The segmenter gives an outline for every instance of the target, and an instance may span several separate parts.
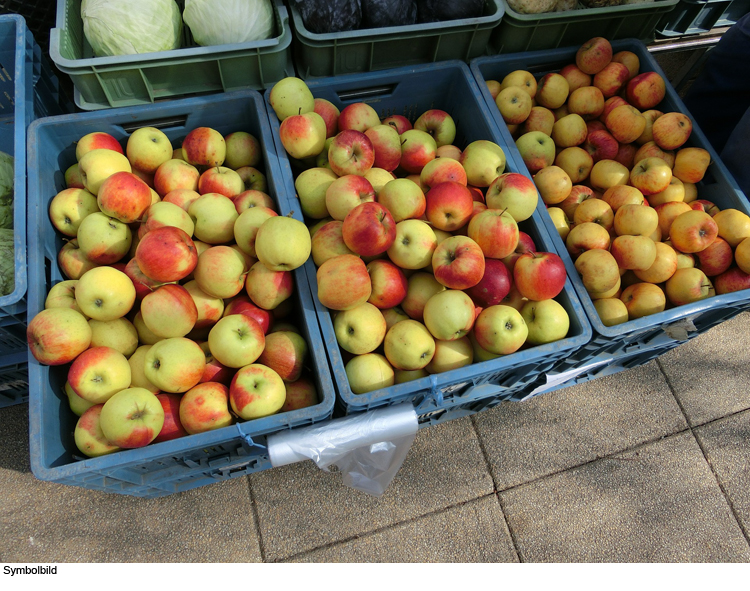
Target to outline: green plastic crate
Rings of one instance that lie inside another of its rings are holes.
[[[498,0],[504,7],[505,15],[493,32],[491,39],[491,45],[497,53],[511,53],[551,49],[582,44],[594,37],[604,37],[611,41],[628,38],[633,38],[648,43],[655,39],[656,28],[663,15],[672,11],[680,0],[662,0],[602,8],[581,8],[569,11],[553,12],[538,14],[521,14],[509,7],[506,0]]]
[[[262,41],[202,47],[194,43],[188,27],[183,25],[183,41],[181,49],[143,54],[107,57],[94,57],[92,50],[83,33],[83,24],[80,15],[81,0],[58,0],[57,21],[50,34],[50,57],[59,70],[69,75],[74,86],[74,101],[79,108],[86,110],[153,104],[159,100],[247,88],[261,90],[271,86],[281,79],[294,74],[291,51],[292,34],[289,25],[288,12],[281,0],[273,0],[276,36]],[[181,10],[185,1],[177,0]]]
[[[493,53],[488,45],[493,30],[502,19],[504,13],[502,0],[486,0],[484,14],[476,18],[401,26],[365,29],[325,34],[316,34],[307,30],[298,11],[292,4],[290,8],[295,31],[294,44],[294,62],[299,76],[304,79],[375,71],[405,66],[457,59],[467,62],[476,57]]]

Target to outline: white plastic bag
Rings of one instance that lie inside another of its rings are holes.
[[[274,35],[274,15],[271,0],[185,0],[185,8],[183,12],[183,20],[190,29],[195,42],[202,46],[245,43],[266,39]]]

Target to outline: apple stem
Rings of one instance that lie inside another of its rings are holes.
[[[294,210],[292,210],[284,217],[293,218]]]

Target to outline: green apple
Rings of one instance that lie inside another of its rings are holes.
[[[144,371],[145,377],[162,391],[177,393],[185,392],[197,384],[203,375],[205,369],[206,359],[204,352],[198,344],[191,340],[183,337],[176,337],[161,340],[155,343],[148,351],[145,358]]]
[[[395,380],[393,368],[385,357],[377,353],[368,353],[361,355],[355,356],[346,364],[345,369],[351,391],[355,394],[361,394],[389,387],[393,385]]]
[[[516,352],[525,342],[528,335],[528,328],[520,312],[513,307],[502,305],[496,305],[483,309],[475,321],[474,332],[478,345],[489,352],[499,355],[506,355]]]
[[[472,300],[464,291],[449,289],[437,293],[430,297],[426,303],[423,312],[424,324],[435,339],[448,341],[464,337],[472,328],[475,317],[475,306]]]
[[[146,173],[154,174],[162,163],[172,159],[173,149],[170,139],[164,132],[156,128],[146,126],[137,129],[130,134],[126,146],[126,155],[132,167]]]
[[[121,450],[118,446],[108,441],[101,428],[100,421],[103,404],[99,404],[91,407],[81,414],[76,424],[74,432],[74,439],[76,446],[80,452],[89,457],[97,457]]]
[[[523,307],[521,313],[528,328],[527,342],[532,345],[539,345],[554,342],[562,339],[567,336],[570,324],[569,315],[562,305],[553,299],[538,301],[529,301]]]
[[[387,330],[386,321],[379,309],[369,302],[365,302],[353,308],[337,313],[333,321],[334,329],[338,344],[344,349],[352,354],[359,355],[372,352],[383,342]]]
[[[138,347],[128,360],[131,371],[131,380],[130,387],[144,388],[155,394],[161,390],[150,382],[145,375],[145,362],[147,354],[152,345],[144,345]]]
[[[107,321],[103,321],[92,319],[88,320],[92,331],[91,347],[109,347],[118,351],[128,358],[135,352],[138,346],[138,334],[133,324],[125,317]]]
[[[291,116],[314,111],[315,104],[313,95],[304,81],[295,77],[286,77],[275,84],[272,88],[269,94],[269,101],[279,120],[282,121]]]
[[[113,267],[101,266],[86,271],[80,278],[76,287],[75,294],[77,304],[84,314],[94,320],[107,321],[122,317],[129,312],[135,303],[136,295],[135,287],[129,277],[124,273]]]
[[[462,337],[454,340],[436,340],[435,354],[430,362],[425,369],[431,374],[441,373],[464,367],[473,363],[473,350],[471,342],[467,336]]]
[[[311,255],[311,239],[307,227],[301,222],[290,217],[275,216],[268,219],[261,225],[257,233],[255,246],[257,259],[273,271],[291,271],[303,265]]]
[[[285,383],[276,371],[259,363],[255,363],[243,367],[237,371],[230,385],[230,404],[235,413],[243,420],[248,420],[272,415],[281,409],[285,401],[286,393]]]
[[[75,238],[81,221],[89,214],[100,211],[98,204],[97,197],[85,189],[77,188],[67,188],[57,193],[50,203],[49,208],[50,220],[57,230],[66,236]]]
[[[164,422],[164,410],[158,398],[151,392],[142,388],[128,388],[118,392],[105,402],[101,411],[100,424],[102,432],[109,442],[122,448],[137,448],[146,446],[156,438],[161,430]]]
[[[67,380],[64,386],[64,391],[67,397],[71,411],[79,417],[87,410],[93,406],[95,406],[95,404],[84,399],[77,394],[70,385]]]
[[[386,334],[384,341],[384,352],[387,359],[395,369],[412,370],[425,368],[432,358],[435,352],[435,340],[432,335],[421,322],[409,319],[397,323],[391,327]]]
[[[326,192],[328,188],[333,182],[340,177],[329,168],[321,167],[314,167],[306,170],[300,173],[295,180],[295,188],[301,207],[302,212],[305,217],[313,219],[323,219],[329,217],[329,213],[326,205]]]
[[[504,172],[506,164],[506,157],[502,147],[488,140],[477,140],[467,145],[462,153],[460,161],[466,171],[468,184],[477,187],[489,187],[492,182]],[[552,148],[554,157],[554,143]]]
[[[235,205],[230,198],[218,193],[207,193],[192,202],[188,208],[188,213],[195,223],[194,237],[203,242],[214,245],[228,243],[234,240],[234,225],[238,215]]]
[[[211,329],[208,336],[209,349],[214,358],[227,367],[238,368],[254,363],[262,353],[265,343],[265,336],[259,323],[254,319],[242,314],[231,314],[220,319]]]

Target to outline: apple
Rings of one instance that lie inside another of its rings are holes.
[[[610,246],[611,240],[610,234],[605,228],[598,224],[593,222],[584,222],[572,227],[565,241],[566,248],[571,256],[574,260],[583,252],[587,250],[598,249],[608,250]]]
[[[571,223],[565,215],[564,211],[558,207],[548,207],[547,212],[554,226],[563,242],[565,241],[570,230]]]
[[[676,112],[669,112],[659,117],[652,123],[652,132],[655,143],[664,150],[675,150],[679,148],[687,141],[691,134],[692,130],[692,122],[688,116],[682,113]]]
[[[654,262],[649,268],[642,270],[635,270],[634,273],[639,280],[650,283],[659,284],[668,280],[678,268],[677,252],[669,245],[662,242],[656,242],[656,257]]]
[[[44,308],[46,309],[63,307],[72,309],[81,312],[75,299],[75,288],[77,284],[77,280],[64,280],[53,285],[50,289],[45,300]]]
[[[668,187],[672,178],[672,169],[660,158],[647,158],[637,163],[630,173],[630,183],[635,187],[640,190],[643,195],[646,196],[662,192]]]
[[[335,180],[339,178],[338,174],[327,168],[311,168],[300,173],[295,181],[295,189],[301,205],[302,213],[307,217],[314,219],[322,219],[328,217],[329,213],[326,206],[326,193],[327,189]]]
[[[577,146],[561,149],[555,158],[554,165],[563,169],[570,179],[573,185],[583,182],[588,178],[594,163],[593,159],[589,152],[582,148]]]
[[[601,198],[608,203],[609,203],[615,213],[623,206],[628,204],[637,205],[645,205],[646,201],[642,193],[636,188],[629,185],[620,184],[616,184],[605,190]]]
[[[609,327],[618,325],[628,321],[628,311],[626,305],[618,298],[614,297],[610,298],[598,299],[593,301],[594,306],[603,325]]]
[[[101,410],[99,422],[103,434],[110,443],[121,448],[137,448],[146,446],[157,437],[164,424],[164,410],[160,402],[152,392],[143,388],[126,388],[116,393],[105,402]]]
[[[389,308],[381,311],[386,322],[386,329],[388,330],[395,324],[403,320],[409,319],[409,317],[400,307]]]
[[[594,191],[590,187],[583,185],[573,185],[569,194],[562,202],[555,204],[557,208],[561,209],[565,215],[567,219],[572,220],[575,210],[579,204],[588,199],[593,197]],[[548,208],[549,212],[552,208]]]
[[[584,143],[588,134],[588,130],[584,120],[579,114],[571,113],[559,119],[554,123],[551,137],[555,143],[556,147],[563,148],[580,145]]]
[[[145,345],[152,345],[164,339],[153,334],[146,326],[142,318],[140,311],[138,311],[133,317],[132,322],[138,334],[139,342]]]
[[[435,141],[438,148],[444,145],[449,145],[454,142],[456,135],[456,125],[451,115],[444,111],[439,109],[431,109],[424,112],[418,117],[413,126],[413,129],[424,131],[431,135]]]
[[[528,93],[531,98],[535,96],[537,88],[537,82],[533,74],[525,70],[515,70],[505,75],[500,84],[500,89],[512,86],[517,86],[523,88]]]
[[[388,260],[374,260],[367,264],[367,270],[371,280],[372,291],[368,301],[372,305],[381,310],[391,308],[400,304],[406,296],[408,283],[403,271],[397,266]]]
[[[511,275],[511,278],[515,263],[520,255],[529,252],[536,252],[536,247],[532,238],[526,233],[522,231],[519,231],[519,239],[518,244],[514,252],[501,260]]]
[[[417,272],[408,277],[407,282],[407,294],[401,304],[402,311],[410,318],[421,322],[423,319],[423,312],[425,304],[433,295],[446,289],[432,274],[425,272]],[[388,314],[384,314],[388,323]]]
[[[103,404],[93,405],[80,414],[74,430],[74,441],[78,450],[88,457],[97,457],[118,451],[121,449],[108,441],[101,428],[100,422],[101,412]]]
[[[76,301],[81,311],[90,318],[103,321],[113,320],[122,317],[129,312],[135,301],[135,289],[132,282],[126,274],[112,267],[104,266],[91,269],[82,275],[78,281],[75,292]]]
[[[26,332],[30,352],[38,362],[47,365],[61,365],[71,362],[89,347],[91,340],[92,332],[85,316],[81,313],[70,308],[50,308],[39,312],[29,321]]]
[[[65,236],[76,238],[80,222],[87,216],[100,210],[96,196],[81,188],[67,188],[57,193],[49,204],[49,216],[54,227]]]
[[[382,124],[390,125],[392,127],[401,135],[406,131],[413,128],[412,124],[409,119],[402,115],[390,115],[382,120]]]
[[[444,341],[436,340],[436,349],[432,359],[424,370],[417,370],[415,373],[422,371],[426,375],[446,372],[469,365],[474,362],[474,352],[472,344],[468,337],[466,336],[459,339],[448,341]],[[411,376],[406,372],[399,371],[396,375],[396,383],[402,383],[423,377],[423,375],[419,374]]]
[[[569,195],[572,189],[572,180],[560,166],[550,165],[543,168],[536,173],[533,178],[535,184],[544,203],[548,205],[555,205],[564,201]]]
[[[200,177],[200,173],[196,167],[180,159],[170,159],[160,165],[157,169],[154,175],[154,188],[159,195],[165,197],[171,192],[180,189],[198,191],[198,181]]]
[[[540,78],[537,84],[537,90],[535,96],[536,103],[544,107],[554,110],[564,105],[570,92],[568,83],[565,77],[555,72],[549,72]]]
[[[239,368],[254,363],[262,353],[265,343],[265,336],[262,328],[258,322],[248,316],[241,314],[233,314],[221,318],[211,329],[208,336],[209,349],[214,358],[226,367]]]
[[[713,219],[716,223],[718,227],[718,235],[722,238],[726,240],[733,249],[737,247],[745,238],[750,237],[750,216],[734,208],[728,208],[718,212],[713,215]]]
[[[687,147],[677,151],[675,158],[673,170],[673,174],[685,183],[697,183],[702,180],[710,163],[710,155],[707,150],[697,147]]]
[[[265,310],[274,310],[292,295],[294,288],[294,279],[291,271],[276,271],[268,269],[262,262],[255,262],[247,273],[245,285],[246,292],[254,304]]]
[[[623,235],[615,237],[612,241],[610,248],[610,252],[615,258],[620,269],[641,270],[645,270],[651,267],[655,261],[656,257],[656,248],[655,243],[649,236],[633,235]]]
[[[466,293],[478,307],[484,308],[494,305],[500,304],[509,293],[512,283],[512,277],[504,263],[495,259],[486,259],[485,264],[485,271],[482,278],[478,284],[465,290]]]
[[[159,282],[171,282],[183,279],[193,272],[198,260],[198,255],[196,247],[189,235],[181,229],[173,226],[163,226],[147,233],[139,242],[135,254],[135,259],[141,272],[154,281]]]
[[[493,209],[488,209],[473,217],[468,226],[468,236],[479,245],[486,259],[487,258],[502,259],[514,252],[518,244],[519,234],[518,225],[512,216],[505,210]]]
[[[485,197],[488,208],[493,209],[506,210],[518,222],[524,221],[532,216],[538,202],[538,195],[535,184],[523,174],[512,172],[499,175],[489,186]]]
[[[183,395],[171,393],[157,393],[156,396],[162,406],[164,413],[164,422],[161,430],[153,442],[158,443],[164,441],[169,441],[189,434],[183,426],[179,416],[180,406]]]
[[[96,149],[108,149],[124,155],[124,151],[118,140],[113,136],[105,132],[91,132],[80,138],[75,144],[75,153],[76,161],[80,161],[84,154]]]
[[[393,173],[377,167],[373,167],[365,173],[364,178],[370,182],[375,192],[377,198],[385,185],[396,178]]]
[[[357,355],[371,353],[381,345],[385,337],[387,329],[387,323],[380,310],[370,302],[365,302],[355,307],[337,313],[333,321],[334,330],[338,344],[347,352]]]
[[[190,131],[181,144],[183,159],[190,164],[201,169],[209,167],[220,166],[223,164],[226,156],[226,143],[222,134],[213,128],[205,127],[199,127]]]
[[[93,404],[103,404],[116,393],[129,387],[131,383],[131,373],[130,366],[125,356],[117,350],[107,347],[91,347],[79,355],[71,365],[67,375],[68,382],[75,393],[85,400]]]
[[[279,412],[286,412],[312,406],[318,404],[318,396],[314,381],[304,376],[293,382],[285,382],[286,394],[285,402]]]
[[[206,361],[205,354],[198,344],[188,338],[180,337],[162,339],[157,342],[148,350],[144,362],[144,374],[149,381],[161,390],[166,392],[179,393],[185,392],[197,384],[204,373]]]
[[[202,195],[209,193],[217,193],[232,199],[244,191],[244,184],[239,174],[230,168],[222,166],[216,166],[206,169],[200,176],[198,182],[198,192]]]
[[[727,270],[731,266],[734,261],[734,255],[732,247],[726,240],[719,236],[710,245],[700,252],[694,253],[698,260],[696,266],[709,277],[713,277],[719,275]]]
[[[143,217],[138,233],[138,237],[141,238],[148,232],[164,226],[173,226],[181,229],[190,236],[194,236],[195,225],[194,221],[186,210],[179,206],[170,202],[162,201],[153,204],[149,207]]]
[[[625,235],[634,235],[649,236],[658,229],[658,214],[655,209],[641,205],[633,204],[625,204],[618,208],[614,216],[614,228],[615,232],[618,236]]]
[[[462,227],[470,220],[473,210],[473,198],[468,188],[460,183],[453,181],[445,181],[434,186],[425,194],[426,205],[425,214],[429,222],[436,228],[450,232]]]
[[[728,270],[714,278],[715,291],[717,295],[721,295],[746,289],[750,289],[750,275],[738,267],[732,266]]]
[[[707,200],[698,199],[688,203],[692,209],[697,209],[705,212],[712,216],[716,215],[720,210],[714,203]],[[684,201],[687,202],[687,200]]]
[[[167,135],[162,131],[154,127],[144,126],[134,130],[128,138],[126,146],[126,155],[132,167],[146,173],[152,174],[156,172],[160,165],[172,159],[173,150],[171,142]]]
[[[97,197],[97,203],[101,213],[127,224],[140,220],[151,204],[151,191],[146,183],[130,172],[121,171],[113,174],[101,183]]]
[[[380,118],[374,108],[368,104],[363,102],[357,102],[346,106],[342,109],[338,119],[338,125],[340,130],[355,130],[363,133],[368,129],[380,124]]]
[[[528,117],[532,108],[532,99],[528,93],[522,88],[518,86],[507,86],[499,93],[495,99],[495,103],[502,117],[506,124],[519,124],[524,122]]]
[[[655,109],[650,109],[642,112],[643,115],[646,121],[646,125],[643,132],[635,141],[635,143],[642,146],[644,143],[653,142],[653,123],[656,119],[664,114],[663,112]]]
[[[608,292],[616,287],[620,282],[620,270],[616,260],[612,254],[608,250],[600,249],[594,249],[585,251],[576,259],[575,264],[576,269],[581,277],[582,282],[585,288],[590,295]]]
[[[246,262],[240,251],[224,245],[210,247],[198,256],[197,263],[193,272],[195,280],[202,291],[211,296],[223,299],[235,296],[243,289],[245,282],[245,276],[248,270]]]
[[[644,142],[638,149],[634,155],[634,161],[637,162],[643,159],[651,157],[655,157],[663,159],[672,169],[674,165],[675,154],[672,150],[664,151],[652,140]],[[650,113],[653,111],[649,111],[646,113]],[[645,112],[643,116],[647,116]]]
[[[98,265],[108,265],[116,262],[123,258],[128,252],[132,241],[132,234],[128,225],[99,211],[90,214],[81,220],[78,230],[78,246],[87,259]]]
[[[628,144],[635,141],[643,132],[646,126],[646,120],[639,110],[629,104],[625,104],[616,107],[606,115],[605,124],[607,129],[620,144]]]
[[[590,75],[594,75],[603,69],[612,59],[613,53],[611,45],[609,41],[602,37],[594,37],[579,47],[576,53],[575,60],[576,66],[585,73]]]
[[[395,368],[402,370],[415,370],[425,368],[435,354],[435,340],[424,324],[415,320],[409,319],[394,324],[387,332],[384,341],[384,353],[389,363]]]
[[[563,261],[557,254],[545,252],[530,252],[521,255],[516,261],[513,272],[514,284],[522,295],[531,300],[539,301],[556,297],[563,289],[567,277]]]
[[[264,192],[268,192],[268,183],[264,174],[256,168],[247,166],[237,169],[236,171],[240,176],[245,186],[245,190],[255,190]]]
[[[433,254],[432,261],[433,273],[436,280],[449,289],[467,289],[479,283],[485,271],[485,259],[481,248],[474,240],[465,236],[457,235],[446,239],[438,245]]]
[[[326,307],[336,310],[345,310],[355,307],[368,300],[372,291],[371,281],[365,264],[359,256],[346,254],[333,257],[322,264],[316,272],[317,294],[320,303]]]
[[[387,252],[388,256],[392,262],[402,269],[421,269],[429,266],[438,243],[435,233],[430,225],[420,220],[410,219],[397,223],[395,227],[395,237]]]
[[[531,131],[520,136],[516,141],[516,146],[527,168],[532,175],[544,168],[553,164],[555,157],[555,144],[551,137],[540,131]]]
[[[340,113],[339,108],[329,101],[321,98],[314,98],[314,112],[315,112],[322,117],[326,125],[326,138],[333,138],[338,132],[338,120]]]
[[[319,155],[323,150],[327,134],[326,122],[317,112],[311,111],[304,113],[288,116],[281,122],[279,130],[279,137],[283,147],[290,156],[300,160]]]
[[[567,103],[570,113],[579,115],[585,120],[597,119],[603,111],[605,99],[601,89],[596,86],[584,86],[571,90]]]
[[[488,187],[499,176],[504,173],[506,165],[506,157],[502,148],[497,144],[488,140],[475,140],[467,145],[461,155],[460,162],[466,171],[468,184],[477,187]]]
[[[326,208],[333,219],[343,221],[347,214],[358,205],[367,202],[371,202],[375,200],[375,191],[372,185],[365,177],[353,174],[349,174],[336,179],[327,187],[325,197]]]
[[[305,224],[291,217],[274,216],[264,221],[257,232],[255,246],[257,258],[268,268],[275,271],[291,271],[303,265],[309,257],[311,252],[311,240],[309,232]]]
[[[645,72],[635,76],[627,83],[626,92],[627,99],[630,104],[642,111],[646,111],[655,107],[663,100],[666,93],[666,84],[662,76],[656,72]]]
[[[506,355],[516,352],[524,343],[528,335],[528,328],[520,312],[514,308],[504,305],[496,305],[485,308],[476,319],[473,332],[479,346],[490,353],[498,355]]]
[[[284,404],[286,393],[284,382],[277,372],[272,369],[261,364],[251,364],[243,367],[236,373],[231,383],[229,391],[231,408],[243,421],[268,416],[278,412]]]
[[[629,182],[630,176],[630,170],[622,164],[614,160],[600,160],[593,165],[589,177],[589,181],[592,188],[603,193],[608,189],[617,185],[625,185]]]
[[[402,169],[411,174],[419,174],[427,163],[436,158],[437,150],[437,144],[434,138],[428,132],[417,129],[409,129],[400,135],[401,149],[401,156],[400,165]]]
[[[614,160],[619,150],[619,142],[605,129],[600,129],[596,130],[590,130],[582,147],[590,154],[594,163],[603,160]]]
[[[437,293],[428,299],[423,310],[423,321],[428,330],[436,340],[454,340],[464,337],[472,328],[475,318],[475,304],[467,294],[459,290],[448,289]]]
[[[659,228],[662,236],[668,238],[671,226],[676,217],[692,209],[689,204],[682,202],[668,202],[666,203],[654,206],[654,209],[657,213],[659,220]]]
[[[666,282],[665,287],[666,295],[671,304],[676,306],[689,304],[715,295],[715,291],[711,282],[703,271],[697,268],[683,268],[677,270]]]
[[[364,133],[370,140],[373,146],[374,152],[374,162],[373,166],[390,172],[398,168],[401,158],[401,143],[399,134],[394,128],[388,125],[379,124],[367,129]]]
[[[406,179],[394,179],[385,184],[377,196],[377,201],[390,212],[395,222],[398,223],[406,219],[419,218],[425,213],[426,205],[425,195],[419,187],[414,183]]]
[[[684,201],[685,193],[685,189],[684,185],[680,179],[672,175],[669,185],[661,192],[650,194],[648,197],[648,202],[652,207],[664,203],[671,201]]]
[[[134,353],[138,346],[138,335],[136,330],[132,323],[126,318],[120,318],[108,321],[89,320],[89,324],[92,330],[91,347],[109,347],[119,352],[128,358]]]
[[[633,320],[658,313],[664,311],[666,304],[666,297],[664,291],[659,286],[649,283],[636,283],[625,288],[620,297],[628,311],[628,316],[629,320]]]
[[[567,336],[570,324],[569,316],[563,305],[552,299],[540,301],[529,301],[522,307],[521,314],[528,329],[526,342],[531,345],[541,345],[561,340]]]
[[[362,176],[374,165],[375,159],[374,149],[371,140],[364,133],[351,129],[340,132],[333,140],[328,151],[328,156],[331,169],[337,176],[344,176],[350,174],[356,174]]]
[[[598,224],[605,228],[610,233],[614,227],[614,213],[610,205],[601,199],[591,198],[582,202],[575,210],[572,222],[575,225],[587,222],[593,222]]]
[[[592,82],[592,76],[583,72],[573,63],[564,66],[559,72],[568,81],[570,92],[571,94],[577,89],[583,87],[590,87]]]
[[[141,302],[140,311],[143,320],[148,329],[155,335],[163,338],[182,337],[188,334],[194,327],[198,318],[198,312],[197,307],[191,295],[184,286],[173,284],[167,284],[159,287],[144,297]]]
[[[286,77],[274,84],[269,94],[269,102],[279,120],[282,121],[289,116],[313,111],[315,105],[313,96],[306,83],[301,79],[294,77]]]
[[[266,207],[275,211],[276,211],[276,205],[273,199],[265,192],[249,189],[244,191],[232,199],[238,214],[240,215],[245,211],[254,207]],[[166,200],[169,195],[164,198]]]
[[[684,253],[697,253],[709,246],[718,236],[719,228],[714,218],[702,211],[691,209],[675,217],[669,229],[669,238],[673,247]]]
[[[193,234],[195,238],[208,244],[224,244],[230,242],[234,239],[234,224],[239,215],[231,199],[219,193],[211,192],[203,194],[190,204],[187,212],[193,220],[195,228]]]
[[[425,164],[420,174],[420,184],[428,188],[428,189],[442,182],[449,181],[453,181],[466,186],[467,184],[467,174],[462,164],[456,159],[443,157],[439,157]]]
[[[355,356],[346,363],[345,370],[351,391],[355,394],[363,394],[372,391],[392,386],[394,383],[394,371],[392,366],[384,356],[376,353],[371,353],[362,355]]]
[[[612,61],[593,76],[593,87],[600,89],[604,98],[609,98],[617,94],[626,84],[630,75],[629,69],[622,63]]]
[[[354,252],[362,256],[374,256],[386,252],[396,240],[396,224],[387,209],[377,202],[364,202],[350,210],[343,221],[342,232],[343,239],[347,247]]]
[[[76,188],[83,189],[85,188],[82,180],[77,162],[68,167],[65,171],[64,176],[64,182],[66,188]]]
[[[334,220],[324,224],[320,229],[313,234],[311,244],[311,252],[314,263],[317,268],[324,263],[328,259],[341,254],[355,254],[348,248],[344,242],[342,232],[343,222]]]
[[[273,210],[264,206],[257,206],[245,210],[238,216],[234,223],[233,230],[236,243],[243,252],[252,257],[256,257],[255,244],[258,231],[263,222],[269,218],[279,215]]]
[[[256,167],[260,164],[262,157],[262,149],[260,143],[254,135],[244,131],[235,131],[225,136],[226,153],[225,158],[224,165],[229,168],[236,170],[244,166]]]
[[[536,105],[532,107],[528,117],[522,124],[519,129],[521,135],[533,131],[540,131],[549,136],[551,134],[555,119],[554,113],[548,108]]]
[[[195,386],[183,394],[179,403],[179,420],[185,431],[189,434],[195,434],[225,427],[234,424],[234,418],[229,410],[229,389],[226,385],[215,382],[204,382]]]
[[[133,172],[130,163],[125,155],[115,151],[103,148],[99,148],[85,153],[78,162],[78,169],[81,174],[81,181],[88,192],[95,195],[99,192],[99,188],[105,179],[117,172]]]

